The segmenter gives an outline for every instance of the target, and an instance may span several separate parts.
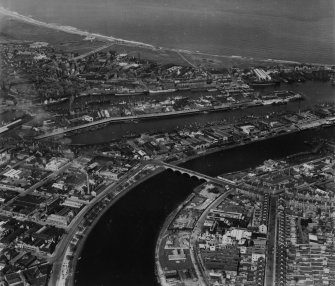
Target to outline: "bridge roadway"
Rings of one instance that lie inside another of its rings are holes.
[[[204,180],[207,182],[210,182],[215,183],[220,185],[224,184],[229,185],[233,187],[236,187],[236,182],[223,178],[218,178],[209,176],[192,170],[188,169],[175,165],[160,161],[155,160],[153,161],[148,162],[148,164],[157,165],[162,167],[168,170],[170,170],[181,173],[182,174],[186,174],[190,176],[191,177],[195,177],[199,179]]]

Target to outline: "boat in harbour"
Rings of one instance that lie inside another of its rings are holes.
[[[172,93],[176,91],[176,89],[172,88],[168,89],[161,89],[149,90],[149,94],[153,94],[168,93]]]
[[[129,89],[123,88],[125,89],[121,89],[115,92],[115,96],[128,96],[143,95],[147,92],[144,90]]]

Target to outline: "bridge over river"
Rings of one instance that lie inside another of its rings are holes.
[[[148,162],[148,164],[158,166],[160,166],[167,170],[171,170],[182,174],[186,174],[190,176],[190,177],[194,177],[201,180],[205,180],[207,182],[216,183],[214,184],[224,185],[222,184],[228,185],[232,187],[236,187],[236,182],[223,178],[218,178],[209,176],[198,172],[165,162],[153,160],[155,161],[152,161]]]

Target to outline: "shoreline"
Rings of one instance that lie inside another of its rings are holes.
[[[249,56],[227,55],[213,54],[199,51],[195,51],[183,49],[163,47],[138,41],[129,40],[105,35],[98,33],[81,30],[75,27],[46,22],[34,19],[33,17],[23,15],[0,6],[0,14],[5,15],[11,18],[34,25],[47,28],[54,30],[60,31],[71,34],[82,36],[86,39],[101,40],[99,41],[107,42],[119,45],[131,46],[141,48],[145,48],[154,51],[162,51],[187,54],[208,57],[212,57],[230,59],[232,60],[235,59],[243,61],[256,61],[266,63],[271,63],[293,65],[299,65],[304,64],[308,65],[317,66],[331,67],[335,65],[335,64],[323,63],[313,63],[298,61],[281,59],[263,58],[257,58]]]
[[[84,227],[81,239],[77,240],[72,256],[69,262],[70,271],[63,285],[74,285],[77,271],[78,264],[84,248],[91,233],[106,214],[121,199],[132,191],[138,190],[143,183],[152,178],[164,172],[165,168],[158,168],[146,174],[138,180],[127,186],[119,193],[114,196],[109,190],[105,193],[95,202],[89,207],[85,214],[90,216],[89,223],[93,217],[91,223]],[[163,51],[186,55],[194,56],[199,55],[232,59],[238,59],[242,61],[254,59],[245,57],[235,56],[213,55],[196,51],[183,50],[159,47],[140,42],[116,38],[80,30],[74,27],[51,24],[33,19],[29,16],[25,16],[15,12],[5,9],[0,6],[0,14],[23,23],[56,31],[84,37],[92,37],[94,41],[99,41],[116,45],[133,47],[133,49],[147,49],[149,54],[158,51]],[[335,125],[335,121],[321,123],[317,126],[308,127],[301,125],[295,125],[286,129],[285,133],[271,132],[266,136],[254,137],[227,143],[213,144],[211,147],[193,151],[194,155],[188,156],[185,151],[176,154],[170,163],[178,166],[182,166],[194,160],[201,159],[207,160],[207,156],[245,146],[280,137],[291,138],[297,138],[290,135],[304,133],[304,131],[314,131],[308,134],[321,134],[320,130],[330,127],[334,130]],[[186,116],[190,117],[195,114],[230,110],[230,107],[223,107],[218,109],[198,110],[191,110],[169,114],[156,114],[152,116],[136,116],[116,118],[110,118],[72,128],[60,130],[55,130],[51,133],[38,136],[34,139],[42,139],[48,137],[60,135],[66,137],[65,133],[70,133],[80,129],[89,128],[82,131],[85,133],[95,126],[104,128],[108,124],[115,122],[140,121],[169,117],[177,117]],[[159,230],[158,236],[156,235],[156,244],[154,257],[156,264],[155,270],[156,278],[159,279],[159,273],[157,264],[159,264],[159,251],[162,242],[160,239],[164,238],[164,228],[168,229],[171,223],[185,205],[194,195],[194,191],[192,191],[183,202],[176,204],[177,206],[166,218]],[[57,283],[66,257],[67,251],[70,247],[71,241],[76,235],[71,233],[66,239],[70,238],[69,243],[67,241],[59,260],[54,263],[55,275],[51,272],[52,277],[58,279],[53,283]],[[302,64],[298,62],[269,59],[258,60],[266,63],[294,65]],[[154,165],[153,160],[151,161],[142,161],[142,164]],[[330,67],[335,65],[315,64],[310,64]],[[78,232],[79,228],[77,224],[73,230]],[[78,216],[80,225],[84,220]],[[54,286],[50,277],[48,284]],[[121,178],[121,186],[126,182]],[[126,175],[130,174],[132,170],[131,168]],[[83,144],[83,146],[88,146],[91,144]],[[101,144],[105,144],[110,141],[106,141]],[[166,153],[171,157],[171,153]],[[181,153],[182,158],[178,157]],[[88,39],[82,39],[83,42]],[[294,156],[299,153],[290,155]]]

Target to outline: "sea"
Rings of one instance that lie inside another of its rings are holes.
[[[82,30],[120,38],[148,43],[157,46],[203,52],[212,54],[241,56],[265,59],[269,58],[314,63],[335,64],[335,1],[330,0],[200,0],[50,0],[0,0],[1,6],[45,22],[75,27]]]
[[[335,64],[335,0],[94,0],[0,0],[0,5],[22,14],[46,22],[75,27],[87,31],[129,40],[133,40],[164,47],[190,50],[214,54],[276,59],[329,64]],[[166,218],[192,191],[200,181],[166,171],[146,181],[132,190],[107,211],[91,232],[83,249],[75,274],[75,286],[113,285],[118,286],[148,286],[157,284],[154,269],[154,253],[156,240],[161,226]],[[335,138],[335,127],[325,129],[305,131],[301,133],[288,135],[209,155],[186,163],[185,167],[212,175],[235,171],[255,166],[270,158],[276,159],[309,149],[303,142],[316,137]],[[180,118],[163,121],[139,123],[131,125],[117,125],[96,131],[97,139],[91,140],[93,134],[79,135],[73,138],[73,142],[93,144],[109,141],[132,128],[143,131],[161,127],[174,128],[179,124],[184,124]],[[294,104],[294,111],[321,100],[328,101],[334,100],[334,91],[329,87],[310,85],[304,85],[307,101]],[[200,115],[195,119],[200,122],[210,120],[219,120],[224,112],[213,115]],[[251,109],[244,112],[255,112],[264,113],[276,111],[275,106],[262,109]],[[241,116],[239,111],[225,116]],[[292,108],[288,105],[280,108]]]

